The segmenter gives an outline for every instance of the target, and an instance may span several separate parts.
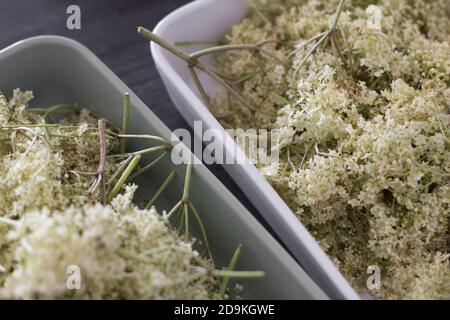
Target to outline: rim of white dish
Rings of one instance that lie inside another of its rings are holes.
[[[358,299],[360,298],[327,255],[291,210],[266,180],[262,178],[255,166],[251,165],[244,165],[246,170],[251,178],[256,182],[261,192],[266,196],[270,197],[275,206],[279,208],[284,227],[279,221],[270,221],[271,224],[279,224],[278,229],[288,227],[303,243],[309,253],[324,270],[328,278],[346,299]],[[196,108],[201,110],[190,110],[196,113],[201,112],[211,126],[224,132],[224,129],[204,104],[180,76],[165,57],[163,49],[154,43],[150,45],[155,64],[174,85],[187,100],[192,102],[191,104],[197,106]],[[163,34],[165,29],[170,26],[182,16],[188,15],[202,7],[211,5],[220,0],[196,0],[177,9],[160,21],[154,29],[154,33],[158,35]],[[237,157],[245,157],[241,151],[238,151]],[[232,143],[225,146],[234,146],[234,139]]]

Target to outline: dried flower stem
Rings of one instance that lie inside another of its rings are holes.
[[[240,255],[242,251],[242,244],[239,244],[235,251],[229,264],[227,270],[230,271],[234,270],[239,259]],[[220,293],[223,297],[225,295],[226,289],[227,288],[230,277],[224,277],[221,283],[220,288]]]
[[[99,165],[97,171],[97,176],[95,181],[91,189],[91,192],[94,192],[103,181],[104,171],[105,171],[106,159],[106,144],[105,140],[104,127],[105,125],[103,120],[99,119],[98,121],[99,139],[100,158]]]
[[[207,250],[208,255],[212,261],[214,261],[212,253],[210,249],[210,247],[206,231],[206,229],[200,216],[197,210],[192,203],[193,202],[189,202],[189,207],[194,215],[198,224],[199,225],[202,236],[206,250]]]
[[[126,182],[129,177],[139,162],[141,155],[136,153],[133,157],[133,158],[121,176],[116,184],[107,198],[107,202],[109,203],[120,191],[122,187]]]
[[[255,11],[255,12],[258,16],[265,24],[269,24],[271,23],[269,19],[262,13],[252,0],[245,0],[246,4],[253,10]]]
[[[286,63],[287,63],[289,59],[293,57],[296,53],[305,47],[312,42],[324,36],[327,32],[324,32],[320,33],[306,41],[299,46],[297,47],[286,57],[285,62]]]
[[[61,111],[66,112],[76,113],[78,110],[76,105],[66,104],[59,104],[46,108],[30,108],[29,110],[30,112],[43,113],[43,115],[42,115],[44,119],[46,118],[53,113]]]
[[[258,51],[270,57],[282,65],[284,62],[274,55],[268,51],[261,47],[268,42],[266,41],[255,44],[231,44],[218,46],[200,50],[190,55],[192,58],[197,59],[203,56],[222,52],[227,51],[243,50]]]
[[[148,209],[152,207],[155,203],[158,198],[176,176],[176,172],[174,171],[172,171],[169,175],[164,181],[162,185],[160,187],[155,194],[147,204],[145,208]]]
[[[184,223],[185,227],[185,236],[189,238],[189,208],[187,203],[184,203],[183,206]]]
[[[170,250],[178,251],[182,252],[186,252],[186,248],[182,248],[178,246],[172,244],[170,245],[165,245],[149,249],[141,253],[141,254],[146,256],[150,256],[154,254],[157,254],[163,251]]]
[[[151,140],[163,143],[166,147],[166,148],[170,149],[171,147],[170,142],[163,138],[158,136],[145,134],[117,134],[111,133],[112,135],[117,137],[120,138],[124,138],[131,139],[129,138],[144,139]]]
[[[128,133],[129,121],[129,117],[131,105],[130,97],[129,93],[126,93],[124,97],[124,106],[123,119],[121,135],[125,135]],[[125,154],[126,150],[126,139],[125,137],[121,137],[120,143],[120,152]]]
[[[62,161],[55,165],[61,164],[63,176],[55,178],[71,186],[72,181],[65,173],[70,173],[76,176],[74,188],[69,188],[67,196],[75,198],[74,204],[69,207],[67,212],[60,212],[56,210],[54,214],[65,218],[59,221],[55,216],[48,217],[44,213],[42,218],[53,220],[66,232],[78,232],[72,228],[74,215],[79,215],[84,219],[99,213],[99,219],[108,219],[107,224],[116,223],[115,227],[109,229],[113,234],[104,237],[110,241],[115,241],[114,236],[115,230],[120,228],[120,219],[135,219],[134,223],[138,226],[142,225],[142,220],[135,213],[142,213],[141,209],[130,202],[127,203],[130,215],[122,211],[112,219],[104,217],[101,210],[118,210],[113,199],[121,192],[128,180],[148,170],[155,165],[169,153],[171,146],[167,140],[157,136],[128,134],[129,100],[126,95],[124,106],[124,116],[122,130],[113,126],[120,134],[105,129],[106,119],[89,117],[69,118],[74,124],[81,120],[86,121],[80,126],[46,125],[42,115],[29,116],[31,121],[44,123],[40,125],[8,126],[3,129],[12,129],[11,144],[14,148],[15,135],[19,134],[25,137],[16,143],[26,150],[19,153],[22,158],[35,151],[34,146],[39,142],[39,138],[44,139],[42,130],[33,130],[32,127],[51,128],[47,133],[56,142],[59,137],[61,143],[55,143],[55,147],[61,145],[62,150],[55,150],[56,155],[62,154],[70,157],[74,154],[64,152],[68,150],[83,151],[82,161]],[[217,287],[212,279],[214,272],[219,277],[237,276],[236,277],[252,276],[247,270],[241,274],[234,273],[229,275],[220,270],[216,270],[192,249],[193,241],[190,240],[189,228],[190,210],[194,212],[195,217],[199,224],[210,255],[208,242],[202,221],[190,201],[191,190],[192,164],[188,164],[186,171],[182,198],[166,217],[170,218],[174,213],[178,214],[184,224],[185,240],[180,244],[180,238],[171,232],[165,224],[157,223],[152,227],[158,228],[167,233],[168,240],[172,237],[172,243],[162,239],[157,245],[144,245],[148,239],[139,239],[140,232],[136,236],[138,242],[142,240],[139,249],[132,245],[124,244],[120,246],[104,260],[110,262],[118,255],[131,260],[126,263],[134,264],[138,263],[139,267],[147,268],[146,272],[151,272],[151,268],[172,261],[173,257],[162,251],[176,250],[179,255],[185,254],[190,259],[184,259],[183,264],[179,269],[186,267],[187,272],[178,272],[173,278],[166,283],[162,283],[162,287],[171,286],[178,283],[182,284],[187,283],[203,286],[209,290],[205,294],[220,298]],[[151,140],[160,144],[149,148],[130,153],[125,153],[125,140],[134,138]],[[148,203],[146,209],[150,208],[167,188],[176,176],[175,170],[168,176]],[[152,162],[140,170],[136,170],[142,155],[158,151],[165,151]],[[20,220],[13,220],[0,215],[0,224],[15,226],[30,222],[18,215]],[[88,191],[92,192],[103,186],[102,190],[97,193],[84,193],[83,187],[87,181],[92,179],[81,176],[93,176],[92,188]],[[96,224],[97,220],[82,221],[87,225],[76,225],[82,230]],[[135,188],[127,188],[125,194],[128,202],[132,198]],[[116,147],[120,139],[120,154],[106,154]],[[61,105],[43,113],[48,115],[64,108]],[[76,207],[79,198],[83,205],[86,201],[90,203],[87,207],[80,208]],[[97,128],[88,128],[93,119],[98,119]],[[73,170],[78,165],[86,171],[91,171],[93,167],[96,172],[85,172]],[[153,209],[145,211],[145,217],[158,213]],[[26,116],[21,116],[19,122],[29,123]],[[161,253],[162,260],[157,257],[148,256],[157,253]],[[0,273],[6,272],[6,268],[0,264]],[[114,173],[107,169],[111,167],[117,168]],[[95,204],[100,198],[103,205]],[[33,242],[37,250],[39,247],[38,242]],[[95,137],[84,141],[79,141],[88,137]],[[48,182],[54,184],[53,176]],[[26,251],[32,250],[30,244],[24,244],[31,249]],[[106,189],[107,185],[112,187],[112,190]],[[147,238],[146,233],[142,233],[142,237]],[[77,139],[74,141],[67,141],[66,139]],[[78,150],[77,145],[85,149]],[[159,233],[157,238],[164,236]],[[39,170],[46,165],[40,165]],[[141,228],[147,228],[147,223]],[[19,157],[14,161],[21,161]],[[47,236],[54,236],[50,232]],[[106,205],[113,202],[110,207]],[[11,215],[17,216],[12,211]],[[44,147],[43,152],[47,152]],[[38,148],[38,152],[43,150]],[[53,155],[53,151],[48,154]],[[25,239],[20,242],[25,243]],[[170,270],[174,269],[170,265]],[[173,245],[164,245],[169,243]],[[162,248],[159,244],[163,244]]]
[[[130,175],[130,180],[132,180],[136,178],[138,176],[151,169],[152,168],[162,160],[168,153],[168,151],[166,151],[157,158],[147,165],[143,167],[137,171],[131,177]]]
[[[206,41],[186,41],[176,42],[175,45],[180,47],[191,46],[208,45],[220,45],[221,43],[217,41],[210,41],[204,40]]]
[[[20,124],[20,127],[27,128],[55,128],[59,126],[56,124]],[[3,125],[0,125],[0,129],[17,129],[19,125],[13,124],[7,124]]]
[[[181,201],[180,201],[168,212],[170,213],[167,213],[165,217],[168,221],[178,209],[182,206],[183,202]]]
[[[209,68],[200,63],[197,59],[189,55],[170,43],[159,37],[149,30],[142,27],[138,27],[138,33],[143,37],[149,41],[154,42],[180,58],[186,62],[190,66],[195,67],[201,70],[207,74],[227,89],[243,106],[252,111],[256,112],[265,113],[259,110],[251,104],[236,90],[224,79]]]
[[[186,235],[187,236],[189,231],[188,227],[189,221],[189,217],[188,217],[190,210],[193,214],[199,226],[206,249],[210,258],[214,261],[210,248],[207,236],[205,227],[200,216],[198,212],[190,200],[189,193],[190,195],[190,184],[192,172],[192,165],[191,163],[187,165],[184,186],[182,199],[172,208],[166,216],[166,219],[169,219],[182,208],[182,218],[181,223],[184,224]]]
[[[164,146],[149,147],[151,148],[144,149],[134,152],[130,153],[120,154],[110,155],[106,157],[108,158],[125,158],[130,156],[131,155],[135,155],[139,154],[142,155],[151,153],[164,150],[168,151],[167,150],[168,147],[163,145]]]
[[[185,235],[189,237],[189,205],[188,207],[189,199],[190,183],[192,172],[192,162],[187,165],[186,171],[185,180],[182,199],[183,205],[183,210],[185,229]]]
[[[189,71],[190,72],[195,84],[201,95],[204,101],[209,109],[212,110],[212,104],[209,97],[200,81],[200,80],[193,66],[189,65],[188,67]]]
[[[265,276],[265,272],[261,271],[241,271],[221,270],[214,270],[213,269],[212,274],[217,277],[238,278],[258,278],[263,277]]]
[[[183,192],[183,196],[182,200],[183,202],[187,202],[189,201],[189,197],[190,181],[192,173],[192,163],[189,163],[187,166],[186,171],[184,187]]]
[[[303,64],[312,56],[319,46],[327,40],[329,36],[332,36],[336,28],[338,21],[340,17],[345,0],[340,0],[339,6],[338,6],[333,23],[330,28],[330,29],[325,32],[321,34],[320,33],[321,36],[317,42],[311,50],[304,56],[300,62],[296,67],[295,72],[294,70],[293,80],[295,79]],[[318,35],[311,39],[306,42],[307,44],[313,41],[320,35]]]
[[[134,259],[141,262],[146,263],[151,263],[151,259],[142,254],[141,254],[127,250],[120,249],[117,253],[124,258],[130,259]]]
[[[109,181],[108,180],[107,185],[109,185],[116,180],[119,175],[127,166],[132,159],[134,157],[131,155],[123,161],[121,163],[119,167],[111,177]]]

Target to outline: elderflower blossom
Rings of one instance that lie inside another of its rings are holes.
[[[450,299],[450,248],[449,244],[450,190],[449,106],[450,90],[450,19],[445,1],[399,1],[381,0],[369,4],[365,1],[346,1],[334,34],[334,43],[329,39],[322,45],[301,65],[302,60],[318,41],[307,41],[330,28],[339,1],[261,1],[258,12],[253,11],[241,22],[232,27],[225,39],[228,44],[267,42],[263,49],[287,62],[282,66],[267,55],[241,50],[221,52],[217,59],[218,70],[229,78],[245,79],[235,86],[245,98],[263,112],[252,113],[237,101],[216,97],[213,111],[224,126],[231,127],[278,129],[286,137],[271,147],[279,150],[280,159],[273,163],[257,163],[257,167],[279,193],[354,287],[362,293],[366,292],[367,266],[378,265],[382,271],[381,288],[370,290],[374,296],[381,298]]]
[[[113,198],[110,205],[102,204],[104,200],[100,192],[90,189],[98,168],[100,148],[97,119],[86,108],[62,120],[60,125],[45,128],[46,118],[28,110],[28,103],[33,96],[31,92],[15,89],[9,102],[4,95],[0,95],[0,298],[15,299],[189,299],[218,299],[224,297],[219,293],[217,281],[207,272],[213,268],[212,262],[201,257],[193,247],[193,241],[189,238],[182,237],[169,227],[166,220],[153,209],[141,210],[132,203],[137,186],[127,184],[122,193]],[[80,270],[80,289],[72,288],[68,285],[70,268],[74,265]],[[105,134],[105,151],[107,155],[118,151],[119,141],[113,136]],[[117,164],[107,158],[102,178],[106,181],[114,174]],[[116,130],[108,125],[107,130]]]
[[[11,230],[8,235],[8,241],[15,243],[14,258],[17,262],[11,274],[5,278],[4,284],[0,288],[0,296],[4,298],[46,299],[51,298],[114,299],[202,299],[215,297],[210,294],[215,283],[210,281],[189,280],[189,277],[198,274],[197,264],[192,261],[199,258],[197,252],[192,249],[191,244],[184,243],[166,224],[161,216],[154,210],[140,210],[132,206],[125,212],[117,212],[111,207],[98,204],[79,207],[70,207],[63,211],[50,211],[46,209],[29,213],[19,221],[17,228]],[[76,266],[80,268],[80,288],[76,291],[66,287],[68,266]],[[205,269],[209,267],[206,261],[202,261],[200,265]]]

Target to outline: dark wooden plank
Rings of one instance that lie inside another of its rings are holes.
[[[15,42],[32,36],[48,34],[60,35],[72,38],[87,46],[92,51],[121,78],[168,127],[172,129],[189,127],[172,104],[158,75],[150,55],[148,43],[138,36],[135,28],[140,25],[152,28],[166,15],[175,9],[190,1],[183,0],[79,0],[0,0],[0,49]],[[220,166],[209,166],[210,170],[225,184],[247,208],[259,218],[257,212],[240,190]],[[66,26],[66,8],[72,4],[80,5],[81,11],[81,30],[68,30]]]

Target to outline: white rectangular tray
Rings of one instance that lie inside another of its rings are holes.
[[[224,167],[279,237],[295,258],[327,294],[332,298],[345,299],[358,299],[359,297],[314,239],[272,187],[259,173],[255,166],[250,164],[226,164]],[[172,43],[186,41],[219,41],[223,39],[225,33],[229,31],[232,25],[240,21],[245,15],[247,10],[243,0],[197,0],[176,10],[161,21],[154,30],[157,35]],[[224,128],[213,116],[203,102],[199,93],[184,62],[152,42],[151,50],[157,68],[173,102],[187,122],[192,126],[195,120],[202,120],[203,130],[212,129],[220,130],[226,138],[221,142],[225,144],[225,153],[233,155],[237,159],[245,158],[243,152],[235,146],[234,140],[224,132]],[[200,73],[200,78],[205,87],[207,92],[216,92],[220,90],[219,85],[213,80],[204,74]],[[191,46],[190,50],[199,49]],[[238,152],[234,153],[237,148]]]
[[[9,96],[15,87],[34,91],[36,98],[33,102],[33,106],[43,107],[61,103],[78,103],[89,108],[95,113],[117,124],[121,124],[123,95],[127,92],[131,94],[132,108],[130,119],[130,132],[140,134],[155,134],[170,140],[171,132],[131,90],[87,48],[70,39],[53,36],[42,36],[24,40],[0,51],[0,90]],[[191,182],[192,188],[191,197],[201,216],[206,228],[212,252],[218,265],[223,266],[228,264],[234,251],[239,243],[243,243],[243,250],[236,270],[262,270],[267,274],[264,278],[239,281],[244,285],[243,298],[258,299],[326,299],[327,297],[290,256],[205,166],[201,165],[194,165]],[[158,208],[171,208],[181,197],[185,172],[185,165],[175,166],[168,160],[161,163],[138,181],[139,193],[143,199],[148,199],[172,170],[177,171],[177,177],[157,203]],[[145,148],[141,141],[134,140],[127,144],[131,151]],[[193,224],[194,236],[201,240],[200,234]]]

